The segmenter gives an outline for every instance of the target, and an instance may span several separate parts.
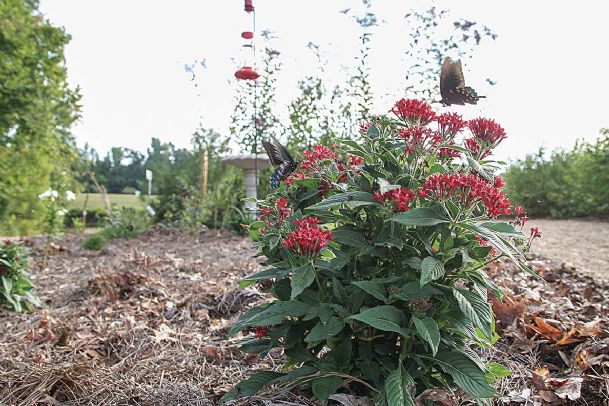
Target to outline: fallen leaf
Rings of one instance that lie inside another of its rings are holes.
[[[356,397],[352,395],[344,394],[335,394],[330,396],[329,399],[337,402],[344,406],[374,406],[372,400],[366,397]]]
[[[543,337],[552,341],[555,342],[562,336],[563,332],[559,329],[551,325],[540,317],[534,317],[534,325],[532,324],[527,325],[527,329],[542,336]]]
[[[427,389],[420,394],[420,395],[416,397],[415,402],[415,406],[424,406],[426,400],[437,402],[443,406],[453,406],[457,404],[454,396],[444,389],[434,388],[432,389]]]

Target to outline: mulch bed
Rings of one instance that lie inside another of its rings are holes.
[[[255,288],[238,289],[241,277],[261,270],[247,239],[227,232],[207,231],[196,241],[188,234],[172,229],[156,229],[134,240],[115,241],[99,254],[81,249],[82,236],[67,236],[56,243],[47,269],[33,272],[32,278],[45,307],[31,314],[20,315],[0,311],[0,405],[45,405],[214,405],[227,390],[254,370],[278,368],[283,357],[277,352],[263,358],[240,353],[227,336],[228,329],[246,307],[267,298]],[[539,258],[531,258],[530,264],[544,280],[534,280],[506,262],[488,271],[496,281],[510,293],[510,300],[493,304],[501,337],[496,349],[480,351],[487,359],[502,363],[515,372],[499,382],[500,402],[512,404],[570,404],[609,405],[609,286],[577,271]],[[303,405],[312,403],[287,393],[275,398],[250,399],[241,404]],[[41,240],[32,239],[27,242],[36,250],[40,250]]]

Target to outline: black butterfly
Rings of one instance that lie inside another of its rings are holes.
[[[277,167],[275,171],[272,174],[270,180],[271,188],[277,188],[282,180],[284,180],[297,168],[298,164],[284,147],[273,137],[271,137],[273,142],[263,141],[263,145],[268,155],[270,163]]]
[[[480,98],[484,98],[487,96],[478,96],[475,90],[470,87],[465,87],[465,83],[460,60],[453,62],[451,58],[447,57],[444,61],[441,69],[440,80],[440,91],[442,98],[441,103],[445,106],[450,106],[451,104],[464,105],[467,103],[475,105]]]

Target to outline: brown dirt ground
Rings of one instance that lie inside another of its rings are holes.
[[[234,384],[258,369],[278,369],[283,357],[276,351],[263,358],[240,353],[235,347],[235,338],[227,338],[227,330],[246,308],[268,298],[256,288],[237,289],[240,278],[261,269],[248,240],[227,232],[209,231],[202,234],[198,244],[191,236],[177,230],[157,229],[132,240],[114,240],[103,252],[95,253],[81,249],[82,236],[67,236],[55,245],[47,269],[31,273],[45,307],[31,314],[19,315],[0,310],[0,405],[197,405],[212,406]],[[609,401],[609,306],[608,287],[586,273],[533,256],[529,263],[544,279],[536,280],[506,263],[490,268],[489,273],[511,296],[512,302],[494,303],[498,330],[502,337],[495,350],[481,353],[485,358],[505,364],[515,372],[511,377],[500,382],[497,388],[504,402],[512,404],[540,404],[540,399],[553,399],[554,404],[604,405]],[[310,405],[314,403],[292,398],[290,402],[268,402],[269,396],[262,402],[244,401],[241,405]],[[26,241],[39,254],[41,239],[31,239]],[[576,401],[565,401],[563,396],[572,396]]]
[[[532,252],[565,264],[567,266],[573,266],[581,271],[595,274],[609,281],[609,222],[598,220],[578,220],[574,219],[566,220],[542,219],[535,219],[526,224],[527,231],[531,227],[539,227],[542,232],[542,238],[534,241],[532,248]]]

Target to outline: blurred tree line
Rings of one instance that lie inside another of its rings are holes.
[[[609,129],[600,129],[600,139],[593,143],[578,141],[572,150],[555,150],[549,154],[542,148],[535,154],[528,154],[525,158],[512,163],[504,175],[510,199],[526,208],[531,216],[569,217],[584,216],[609,216]]]
[[[73,181],[74,190],[98,192],[93,177],[110,193],[132,193],[137,190],[146,193],[145,170],[153,171],[153,193],[159,197],[154,203],[155,221],[193,227],[203,224],[216,227],[239,222],[242,216],[240,200],[244,193],[241,172],[223,162],[221,158],[230,152],[228,138],[238,145],[242,153],[263,152],[261,141],[274,135],[296,153],[317,143],[355,136],[361,121],[368,118],[377,97],[370,82],[370,52],[375,28],[383,18],[377,18],[369,0],[363,1],[364,9],[359,14],[348,9],[340,12],[360,26],[359,55],[336,72],[329,72],[323,48],[313,42],[307,46],[319,62],[318,68],[299,81],[297,96],[286,106],[287,114],[279,114],[280,108],[276,104],[276,89],[282,66],[281,53],[273,44],[273,33],[262,31],[261,76],[256,85],[248,81],[234,81],[235,105],[228,134],[219,134],[202,126],[193,133],[191,148],[180,148],[153,138],[146,152],[114,147],[103,157],[89,147],[78,150],[69,129],[79,116],[79,92],[68,86],[63,48],[70,38],[62,29],[54,27],[40,14],[36,0],[4,0],[0,6],[0,235],[32,232],[39,224],[41,205],[36,196],[51,187],[60,174],[66,172]],[[423,11],[414,11],[403,18],[410,35],[404,39],[405,58],[411,66],[400,89],[410,96],[431,99],[436,93],[441,58],[449,53],[468,58],[483,38],[495,39],[495,34],[487,27],[465,19],[451,20],[445,12],[432,7]],[[260,191],[263,196],[267,192],[270,169],[260,175]],[[203,158],[207,160],[207,189],[202,189]],[[189,66],[187,70],[195,79],[196,73]]]
[[[37,196],[48,188],[63,172],[70,173],[78,159],[74,139],[69,128],[79,117],[79,91],[68,86],[64,55],[64,47],[71,39],[62,29],[53,26],[38,12],[38,0],[2,0],[0,4],[0,235],[29,230],[36,225],[44,210]]]

